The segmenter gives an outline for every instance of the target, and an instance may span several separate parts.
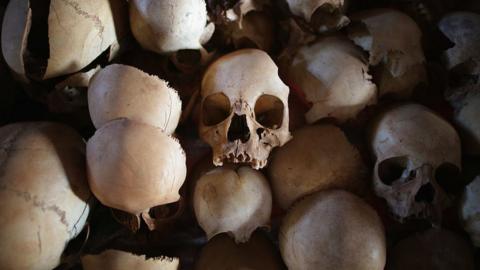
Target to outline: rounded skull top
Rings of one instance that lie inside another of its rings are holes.
[[[394,270],[414,269],[417,270],[449,270],[453,269],[460,270],[474,270],[475,266],[473,254],[473,250],[468,242],[464,237],[453,232],[442,229],[433,228],[424,232],[415,234],[407,238],[403,239],[394,246],[392,248],[389,254],[387,269]]]
[[[147,124],[140,123],[123,118],[109,122],[96,131],[87,144],[87,170],[90,187],[95,196],[106,206],[114,208],[136,215],[147,212],[153,207],[178,201],[180,199],[179,190],[186,177],[186,157],[178,141],[164,133],[161,129]]]
[[[422,33],[420,28],[413,19],[406,14],[394,9],[372,9],[355,13],[351,15],[352,23],[348,30],[348,36],[354,43],[369,53],[369,64],[373,66],[378,66],[374,71],[372,75],[377,85],[380,97],[388,95],[398,98],[408,98],[419,83],[425,80],[426,77],[424,63],[425,59],[422,46]]]
[[[202,80],[201,93],[202,98],[199,128],[200,137],[208,143],[213,148],[213,163],[217,166],[221,166],[224,160],[236,163],[247,163],[256,169],[263,168],[266,164],[270,151],[275,147],[284,145],[291,137],[289,130],[289,123],[288,100],[289,88],[283,83],[278,74],[278,68],[268,54],[260,50],[254,49],[242,49],[226,55],[220,58],[208,68]]]
[[[195,186],[193,200],[195,215],[199,224],[206,233],[208,240],[220,233],[226,232],[232,235],[237,243],[248,241],[252,233],[259,227],[266,227],[270,220],[272,205],[272,197],[268,181],[259,171],[254,170],[249,167],[242,167],[235,170],[223,167],[213,169],[199,178]]]
[[[461,148],[459,136],[453,127],[446,121],[425,107],[415,104],[407,104],[393,107],[378,117],[372,127],[370,140],[372,151],[376,158],[374,173],[374,188],[377,195],[385,198],[394,215],[400,220],[411,216],[426,217],[435,221],[440,215],[446,199],[445,191],[456,186],[461,166]]]
[[[300,47],[294,58],[288,71],[289,79],[303,91],[306,100],[312,103],[312,106],[305,116],[307,123],[313,123],[324,118],[334,118],[340,122],[344,122],[354,118],[367,106],[376,103],[377,91],[375,84],[371,81],[372,77],[368,73],[368,66],[361,50],[357,47],[349,40],[340,36],[330,36],[317,39],[314,43]]]
[[[296,201],[305,196],[321,190],[334,189],[344,189],[356,193],[362,193],[367,187],[366,175],[367,169],[356,147],[350,143],[340,128],[332,125],[323,124],[304,127],[293,132],[293,139],[283,147],[274,152],[268,170],[271,183],[277,204],[284,209],[288,209]]]
[[[182,104],[180,99],[176,91],[168,86],[167,82],[158,78],[159,77],[149,75],[134,67],[124,65],[114,64],[106,67],[97,73],[92,79],[89,86],[88,95],[88,105],[92,121],[97,129],[110,121],[119,118],[128,118],[131,120],[151,125],[160,128],[167,134],[172,134],[178,125],[181,114]]]
[[[289,270],[316,270],[320,269],[327,270],[384,270],[386,258],[386,248],[384,228],[380,219],[376,212],[360,198],[348,192],[339,190],[320,192],[309,196],[292,207],[285,217],[281,226],[279,236],[279,245],[282,256]]]
[[[63,251],[69,241],[78,235],[85,225],[90,209],[90,201],[93,197],[88,187],[85,172],[85,142],[74,130],[61,124],[45,122],[11,124],[0,128],[0,241],[2,245],[0,252],[0,269],[54,269],[60,262]]]
[[[192,49],[197,50],[202,48],[202,44],[208,41],[214,30],[213,24],[207,25],[207,10],[205,0],[164,0],[160,1],[156,0],[132,0],[130,3],[130,22],[132,33],[143,48],[159,53],[173,53],[181,50]]]
[[[110,57],[118,50],[119,44],[129,26],[124,24],[127,13],[127,7],[123,0],[78,0],[62,1],[58,0],[44,1],[18,0],[9,2],[2,27],[2,50],[5,60],[13,71],[25,81],[31,78],[40,80],[52,78],[79,71],[84,68],[110,47]]]

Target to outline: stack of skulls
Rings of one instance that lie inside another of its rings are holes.
[[[176,91],[169,87],[166,82],[154,76],[149,75],[133,67],[121,65],[110,65],[98,72],[90,82],[88,94],[89,111],[93,122],[97,130],[87,143],[87,166],[88,178],[91,190],[101,203],[109,207],[129,213],[144,219],[150,229],[155,229],[155,223],[149,215],[150,208],[178,201],[180,199],[179,190],[186,178],[186,158],[184,152],[179,143],[172,135],[179,122],[181,111],[181,101]]]

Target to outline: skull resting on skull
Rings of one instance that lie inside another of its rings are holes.
[[[200,137],[212,147],[213,153],[213,163],[217,166],[221,166],[225,160],[235,163],[249,163],[255,170],[265,167],[270,151],[275,147],[284,145],[291,137],[289,130],[288,95],[290,90],[282,81],[278,75],[278,68],[269,56],[265,52],[255,49],[243,49],[226,55],[220,58],[208,68],[203,78],[201,88],[201,111],[199,129]]]

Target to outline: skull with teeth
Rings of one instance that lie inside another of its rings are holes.
[[[246,163],[257,169],[263,168],[266,164],[270,151],[275,147],[284,145],[291,137],[289,130],[288,101],[289,88],[284,84],[278,75],[278,68],[269,56],[265,52],[255,49],[243,49],[224,56],[210,66],[203,77],[201,93],[202,98],[199,131],[201,138],[207,142],[213,148],[213,163],[217,166],[221,166],[224,160],[235,163]]]
[[[393,214],[402,222],[404,218],[413,217],[419,217],[428,219],[433,222],[438,222],[441,214],[447,200],[447,192],[452,192],[459,182],[458,176],[461,166],[461,151],[460,140],[454,128],[447,122],[423,106],[414,104],[408,104],[392,108],[379,117],[372,127],[370,142],[376,161],[374,173],[374,188],[377,195],[384,198]]]

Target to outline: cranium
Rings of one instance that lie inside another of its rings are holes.
[[[448,68],[450,69],[469,60],[473,60],[480,64],[480,15],[469,12],[456,12],[447,15],[441,19],[438,25],[443,34],[447,36],[455,45],[445,52],[445,61]]]
[[[374,189],[377,195],[385,199],[394,215],[401,221],[405,218],[414,216],[427,218],[434,222],[439,221],[441,211],[447,200],[446,191],[455,185],[461,166],[461,151],[460,140],[454,128],[447,122],[423,106],[415,104],[407,104],[392,108],[379,117],[373,126],[370,141],[373,153],[376,157],[374,173]]]
[[[268,181],[259,171],[254,170],[249,167],[242,167],[235,170],[229,168],[221,167],[210,171],[198,179],[195,188],[193,199],[193,203],[196,217],[199,224],[206,233],[208,240],[218,234],[226,232],[233,236],[237,243],[243,243],[248,241],[253,231],[260,227],[266,227],[270,220],[272,205],[272,196]]]
[[[474,270],[475,266],[473,250],[467,240],[462,235],[443,229],[433,228],[424,232],[415,234],[407,238],[403,239],[391,248],[386,269],[393,270],[415,269],[416,270]]]
[[[306,126],[294,131],[292,140],[272,154],[271,162],[268,167],[269,177],[276,202],[282,209],[288,209],[297,201],[310,194],[318,191],[330,189],[342,189],[357,193],[362,193],[366,186],[365,176],[366,168],[356,147],[350,143],[341,129],[328,123],[319,125]]]
[[[287,0],[288,6],[293,14],[302,18],[313,27],[315,31],[323,32],[332,30],[336,30],[345,26],[351,21],[343,14],[346,8],[346,0]]]
[[[2,52],[7,63],[17,76],[24,81],[31,79],[41,80],[48,79],[76,72],[86,67],[106,50],[110,50],[110,58],[119,50],[119,43],[125,35],[129,26],[125,24],[126,2],[117,0],[89,0],[85,1],[69,0],[34,1],[24,0],[11,0],[8,5],[2,27]]]
[[[204,0],[164,0],[160,1],[144,0],[132,0],[130,3],[130,22],[132,31],[137,41],[146,49],[162,54],[173,53],[182,50],[198,50],[202,48],[202,44],[206,43],[210,38],[214,31],[214,27],[213,23],[207,24],[208,15],[207,14],[206,4]]]
[[[351,17],[353,23],[348,32],[349,37],[359,46],[370,53],[369,64],[376,67],[373,73],[374,80],[379,88],[379,96],[389,94],[395,97],[405,98],[410,96],[417,84],[425,79],[424,56],[422,48],[421,39],[422,33],[415,21],[405,14],[395,10],[389,9],[374,9],[353,14]]]
[[[471,91],[475,91],[480,88],[480,83],[479,79],[480,75],[480,15],[469,12],[455,12],[445,16],[438,24],[438,26],[445,36],[453,42],[454,46],[446,51],[443,56],[446,67],[449,69],[449,88],[446,94],[447,99],[453,101],[457,98]]]
[[[468,185],[465,189],[461,202],[461,207],[460,216],[463,223],[463,227],[468,233],[473,242],[476,247],[480,247],[480,211],[479,207],[480,203],[480,176],[477,176],[475,180]]]
[[[360,198],[348,192],[341,190],[329,190],[315,193],[305,198],[294,205],[285,216],[280,227],[279,238],[279,247],[285,263],[290,270],[316,270],[320,269],[331,270],[384,270],[386,258],[386,245],[384,228],[380,219],[375,210]]]
[[[266,164],[269,153],[274,147],[281,146],[290,139],[288,111],[288,99],[289,89],[278,76],[278,68],[272,60],[265,52],[255,49],[245,49],[231,53],[220,58],[208,68],[203,78],[201,93],[202,98],[199,131],[201,138],[207,142],[213,149],[213,163],[217,166],[223,165],[223,159],[236,163],[247,163],[256,169],[263,168]]]
[[[295,56],[288,72],[290,80],[302,90],[305,94],[306,99],[314,105],[305,115],[308,123],[312,123],[323,118],[332,117],[342,122],[355,117],[362,110],[367,106],[376,102],[376,86],[370,81],[371,77],[368,73],[368,66],[364,60],[361,50],[357,48],[347,39],[338,36],[322,38],[311,45],[302,47]]]
[[[471,155],[480,155],[480,88],[480,84],[477,90],[475,91],[468,92],[465,97],[461,101],[459,106],[456,111],[454,119],[457,126],[458,126],[465,152]]]

